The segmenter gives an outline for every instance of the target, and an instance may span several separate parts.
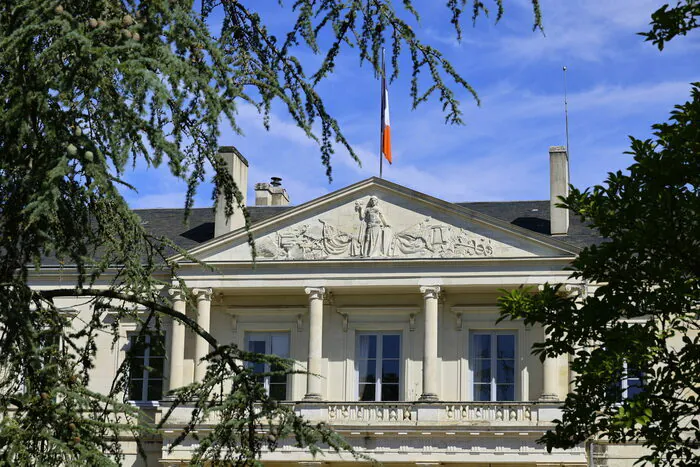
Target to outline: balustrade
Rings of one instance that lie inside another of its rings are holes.
[[[414,402],[328,402],[315,404],[312,408],[307,405],[299,413],[315,421],[322,421],[336,425],[425,425],[429,424],[446,425],[482,425],[486,424],[501,425],[529,425],[537,423],[539,407],[551,409],[551,404],[544,404],[537,402],[438,402],[434,403]]]
[[[470,404],[459,403],[446,405],[445,411],[446,419],[461,422],[473,422],[477,421],[482,422],[531,422],[533,418],[533,413],[531,404],[500,404],[468,403]]]
[[[311,422],[323,422],[333,426],[354,427],[407,427],[415,426],[424,427],[483,427],[487,426],[502,427],[536,427],[561,417],[560,409],[555,404],[540,402],[438,402],[432,403],[420,402],[342,402],[304,401],[300,403],[283,402],[294,406],[295,412]],[[171,419],[179,421],[181,417],[189,416],[190,406],[186,404],[177,408]],[[161,408],[167,410],[167,403]]]
[[[416,420],[416,412],[414,407],[411,403],[401,404],[395,404],[369,403],[365,404],[351,403],[328,404],[328,423],[410,423]]]

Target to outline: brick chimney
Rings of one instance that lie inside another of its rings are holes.
[[[224,160],[233,179],[243,196],[243,205],[247,205],[248,162],[238,151],[234,146],[223,146],[219,148],[219,154]],[[229,217],[225,216],[223,196],[218,200],[215,218],[215,237],[217,237],[245,226],[245,219],[242,211],[236,205],[233,215]]]
[[[569,162],[566,147],[562,146],[552,146],[549,148],[550,164],[550,208],[551,230],[551,235],[567,235],[569,227],[569,212],[567,209],[556,207],[556,204],[560,203],[559,197],[564,197],[568,195],[569,191]]]

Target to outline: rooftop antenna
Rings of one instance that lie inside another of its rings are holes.
[[[563,65],[564,89],[564,96],[565,118],[566,144],[566,148],[567,160],[570,162],[569,144],[569,133],[568,112],[567,89],[567,67]],[[569,168],[568,178],[567,182],[570,183],[570,170]],[[567,166],[570,167],[570,163]]]

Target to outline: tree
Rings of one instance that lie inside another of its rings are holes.
[[[571,354],[575,389],[564,401],[562,420],[540,440],[549,447],[568,448],[592,439],[605,439],[613,443],[640,442],[651,450],[640,459],[658,465],[700,466],[700,287],[700,125],[700,83],[692,83],[690,101],[675,107],[668,122],[654,125],[654,138],[645,140],[631,138],[631,151],[635,162],[624,172],[610,173],[604,184],[582,191],[573,188],[561,204],[599,231],[606,241],[600,245],[585,248],[572,263],[572,277],[590,290],[588,294],[565,295],[559,285],[547,285],[538,294],[524,288],[507,292],[501,299],[502,319],[524,319],[525,323],[544,326],[548,337],[533,349],[543,358]],[[642,34],[662,49],[665,41],[696,28],[700,5],[694,1],[687,1],[670,10],[666,5],[652,15],[652,31]]]
[[[122,365],[109,395],[87,390],[95,355],[95,334],[105,332],[115,333],[122,319],[139,321],[142,335],[156,337],[166,316],[184,323],[213,345],[207,379],[177,391],[175,403],[197,401],[183,436],[194,430],[201,421],[215,412],[222,423],[202,439],[195,458],[253,463],[264,445],[274,448],[280,439],[295,435],[300,445],[327,443],[340,450],[350,447],[323,426],[311,426],[268,398],[242,360],[264,360],[282,365],[286,362],[250,354],[220,343],[173,307],[164,290],[178,283],[177,265],[167,259],[178,248],[166,239],[150,235],[120,195],[119,188],[133,189],[123,179],[129,164],[168,165],[173,176],[188,181],[185,205],[188,211],[199,183],[210,175],[215,185],[213,199],[224,198],[227,214],[243,208],[241,194],[216,152],[220,120],[225,117],[236,130],[236,108],[242,101],[252,104],[267,117],[274,101],[281,103],[308,136],[317,142],[329,179],[334,143],[346,148],[357,160],[337,121],[327,112],[315,86],[332,73],[337,55],[350,47],[379,74],[380,47],[389,43],[392,78],[398,76],[398,58],[406,51],[410,57],[414,107],[434,95],[442,102],[447,123],[461,123],[461,114],[454,88],[464,88],[476,98],[474,91],[439,51],[421,42],[411,25],[419,16],[410,0],[395,7],[390,0],[298,0],[290,7],[296,22],[284,35],[274,36],[251,2],[202,0],[194,8],[192,0],[7,0],[0,13],[0,329],[0,463],[13,465],[114,464],[121,460],[119,437],[128,432],[136,438],[155,429],[134,423],[138,410],[122,402],[129,369],[129,359]],[[59,260],[74,283],[66,288],[32,290],[30,277],[46,257]],[[90,299],[94,312],[92,318],[81,325],[55,303],[65,296]],[[473,20],[488,12],[483,1],[450,0],[446,4],[458,37],[465,9],[470,7]],[[324,57],[318,69],[309,71],[294,55],[303,46]],[[115,322],[107,327],[101,318],[108,309],[114,314]],[[538,1],[533,0],[535,27],[540,25]],[[503,12],[502,0],[493,0],[499,19]],[[190,290],[180,281],[181,292],[191,301]],[[229,389],[222,394],[212,389],[221,385]],[[213,33],[213,23],[223,25]]]

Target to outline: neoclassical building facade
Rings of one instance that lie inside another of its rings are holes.
[[[294,403],[296,411],[311,420],[327,422],[359,450],[388,465],[553,466],[582,466],[598,459],[612,462],[610,450],[579,448],[549,452],[535,442],[560,415],[559,405],[571,387],[567,358],[541,360],[530,353],[532,344],[543,339],[543,330],[508,321],[498,323],[497,300],[503,289],[563,282],[571,293],[588,293],[583,285],[570,281],[567,266],[582,247],[602,239],[548,200],[486,203],[450,203],[378,178],[371,178],[295,207],[278,179],[255,185],[256,200],[250,211],[257,252],[255,267],[240,213],[228,219],[221,210],[195,209],[188,227],[183,227],[181,209],[138,210],[144,224],[156,234],[165,234],[199,260],[215,267],[213,271],[180,257],[180,276],[197,295],[197,309],[189,309],[175,292],[175,309],[187,313],[221,342],[232,342],[247,350],[290,358],[310,373],[263,379],[267,391],[278,399]],[[97,390],[107,390],[128,346],[138,346],[145,368],[163,369],[133,375],[128,398],[155,415],[167,408],[166,391],[201,378],[206,370],[199,362],[210,347],[179,323],[169,324],[161,347],[135,341],[136,325],[123,324],[118,345],[112,347],[107,336],[99,351],[93,384]],[[160,437],[147,443],[150,465],[182,465],[188,462],[192,442],[168,451],[188,415],[186,407],[176,410]],[[352,457],[333,454],[315,458],[289,443],[262,455],[268,465],[334,465],[352,463]],[[568,162],[564,147],[551,147],[550,154],[552,200],[565,193],[568,182]],[[220,149],[240,187],[247,187],[247,161],[232,147]],[[48,267],[40,284],[47,287],[61,279]],[[128,461],[141,466],[133,448],[127,444]],[[75,303],[77,313],[88,311]]]

